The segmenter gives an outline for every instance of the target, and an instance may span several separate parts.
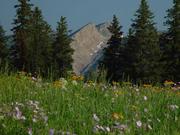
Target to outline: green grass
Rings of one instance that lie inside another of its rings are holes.
[[[178,91],[173,91],[169,88],[153,87],[133,87],[128,85],[112,86],[105,84],[96,84],[91,82],[86,84],[81,81],[77,81],[77,85],[70,79],[67,80],[67,85],[65,80],[58,81],[54,83],[38,81],[36,82],[30,78],[22,75],[0,75],[0,135],[26,135],[30,134],[31,130],[33,135],[50,135],[48,134],[60,135],[64,133],[68,134],[85,135],[101,134],[114,135],[122,134],[131,135],[180,135],[180,95]]]

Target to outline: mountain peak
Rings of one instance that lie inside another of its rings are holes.
[[[72,34],[71,36],[73,40],[73,41],[71,44],[72,47],[75,51],[73,55],[74,62],[73,63],[73,69],[76,74],[83,74],[83,72],[89,70],[86,68],[90,68],[92,64],[93,62],[94,64],[94,60],[98,60],[97,57],[101,51],[105,46],[110,34],[107,28],[107,23],[103,23],[98,25],[96,25],[93,23],[88,23]]]

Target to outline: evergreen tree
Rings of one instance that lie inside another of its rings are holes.
[[[5,66],[5,63],[7,59],[7,52],[8,54],[7,50],[7,46],[6,41],[7,39],[5,35],[5,31],[4,31],[2,26],[0,24],[0,69]]]
[[[128,44],[126,48],[127,53],[126,54],[130,56],[126,56],[129,62],[127,65],[128,65],[128,67],[126,71],[127,73],[130,77],[132,79],[136,82],[138,82],[142,81],[143,83],[159,81],[160,79],[160,75],[161,71],[159,62],[160,60],[160,55],[159,40],[157,31],[154,25],[153,19],[153,15],[150,10],[146,0],[141,0],[140,8],[137,11],[135,15],[135,20],[133,20],[132,28],[130,30],[128,42]]]
[[[110,39],[108,41],[108,46],[106,49],[105,47],[104,56],[102,63],[104,67],[107,71],[107,79],[111,81],[117,81],[121,79],[122,78],[123,70],[122,65],[123,67],[123,59],[124,61],[123,52],[124,48],[122,44],[121,45],[122,35],[123,33],[121,31],[122,26],[119,25],[119,23],[118,19],[114,14],[113,19],[111,24],[108,28],[108,29],[112,35]]]
[[[136,58],[136,53],[134,52],[137,52],[137,47],[135,45],[135,36],[133,32],[132,28],[130,28],[129,31],[127,38],[127,42],[124,50],[125,54],[125,59],[124,63],[125,61],[124,65],[125,69],[124,67],[125,71],[124,69],[125,76],[126,78],[134,80],[136,79],[135,64],[134,64],[137,59]],[[128,81],[130,81],[129,79]]]
[[[71,47],[70,44],[72,40],[69,36],[68,33],[68,29],[66,19],[65,17],[61,17],[59,22],[58,23],[56,34],[54,45],[54,51],[53,55],[54,61],[54,70],[56,77],[64,77],[66,76],[68,71],[71,70],[72,70],[72,63],[73,61],[72,56],[74,51]]]
[[[163,57],[165,73],[164,74],[164,79],[170,79],[175,81],[179,81],[180,79],[180,1],[178,0],[173,0],[173,7],[166,12],[168,12],[166,24],[168,27],[168,31],[162,40],[164,41],[163,52]]]
[[[13,66],[19,70],[27,70],[28,62],[28,53],[27,49],[29,45],[29,26],[31,22],[31,18],[32,12],[31,10],[32,4],[28,3],[31,1],[29,0],[18,0],[19,4],[17,5],[15,5],[16,11],[16,19],[14,19],[14,23],[13,24],[14,26],[12,30],[13,32],[14,43],[11,48],[11,57],[13,65]]]
[[[35,8],[32,15],[32,22],[30,27],[31,31],[30,29],[31,36],[30,34],[31,40],[30,45],[28,49],[28,53],[29,63],[28,68],[29,66],[29,72],[33,73],[36,72],[40,72],[43,76],[47,76],[48,75],[48,71],[50,71],[52,62],[52,31],[50,27],[47,23],[48,22],[44,21],[42,14],[39,8],[37,7],[35,7]]]

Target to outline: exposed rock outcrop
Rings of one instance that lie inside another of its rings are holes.
[[[101,24],[96,26],[95,24],[89,23],[71,35],[73,41],[71,44],[72,47],[75,51],[73,55],[74,62],[73,63],[73,69],[76,74],[83,74],[87,72],[88,72],[88,70],[96,65],[97,65],[97,61],[102,57],[102,52],[104,47],[106,47],[107,40],[109,39],[110,35],[109,31],[107,30],[108,24],[106,23]]]
[[[104,23],[103,23],[96,25],[96,27],[98,31],[101,35],[107,39],[109,39],[111,37],[111,33],[109,32],[108,28],[110,25],[110,23],[106,22]]]

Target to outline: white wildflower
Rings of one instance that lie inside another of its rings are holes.
[[[15,109],[18,113],[19,109],[18,106],[17,108],[16,106]]]
[[[161,120],[158,118],[157,119],[157,120],[160,124]]]
[[[31,100],[29,100],[29,104],[32,105],[33,105],[33,101]]]
[[[15,107],[16,113],[16,117],[19,121],[20,120],[22,116],[22,112],[20,111],[18,107]]]
[[[100,126],[99,129],[103,131],[105,131],[104,127],[102,126]]]
[[[39,112],[36,110],[32,111],[37,114]]]
[[[36,104],[34,104],[34,105],[37,111],[38,110],[40,109],[38,105]]]
[[[151,131],[152,129],[151,125],[149,125],[148,123],[148,127]]]
[[[76,86],[78,84],[76,80],[74,80],[73,79],[72,84]]]
[[[44,118],[44,122],[47,123],[48,119],[48,117],[46,116],[42,117]]]
[[[170,105],[169,108],[173,111],[180,108],[178,107],[180,106],[175,105]]]
[[[21,117],[22,120],[26,120],[26,117],[24,116]]]
[[[16,102],[16,105],[20,106],[24,106],[24,104]]]
[[[112,127],[115,129],[119,129],[120,131],[124,131],[129,127],[127,125],[116,123],[116,126]]]
[[[137,127],[139,127],[139,129],[142,125],[142,122],[140,120],[136,122]]]
[[[66,132],[66,135],[71,135],[71,133],[70,132]]]
[[[32,120],[35,124],[37,121],[34,117]]]
[[[148,110],[147,108],[146,108],[144,108],[144,112],[146,112],[147,114]]]
[[[34,77],[30,78],[34,81],[37,81],[37,78]]]
[[[110,132],[111,131],[109,127],[107,127],[105,128],[107,132]]]
[[[134,89],[137,91],[135,92],[139,92],[139,89],[138,88]]]
[[[99,129],[98,129],[97,125],[93,127],[93,132],[96,133],[97,133]]]
[[[99,117],[95,114],[93,114],[93,119],[98,122],[100,121]]]
[[[123,131],[124,131],[129,127],[127,125],[121,124],[120,126],[120,130]]]
[[[152,122],[152,120],[150,119],[148,119],[148,122]]]
[[[39,101],[35,101],[34,100],[35,104],[39,105]]]
[[[147,101],[147,96],[144,96],[144,100]]]
[[[28,134],[31,135],[32,135],[32,128],[28,128]]]

